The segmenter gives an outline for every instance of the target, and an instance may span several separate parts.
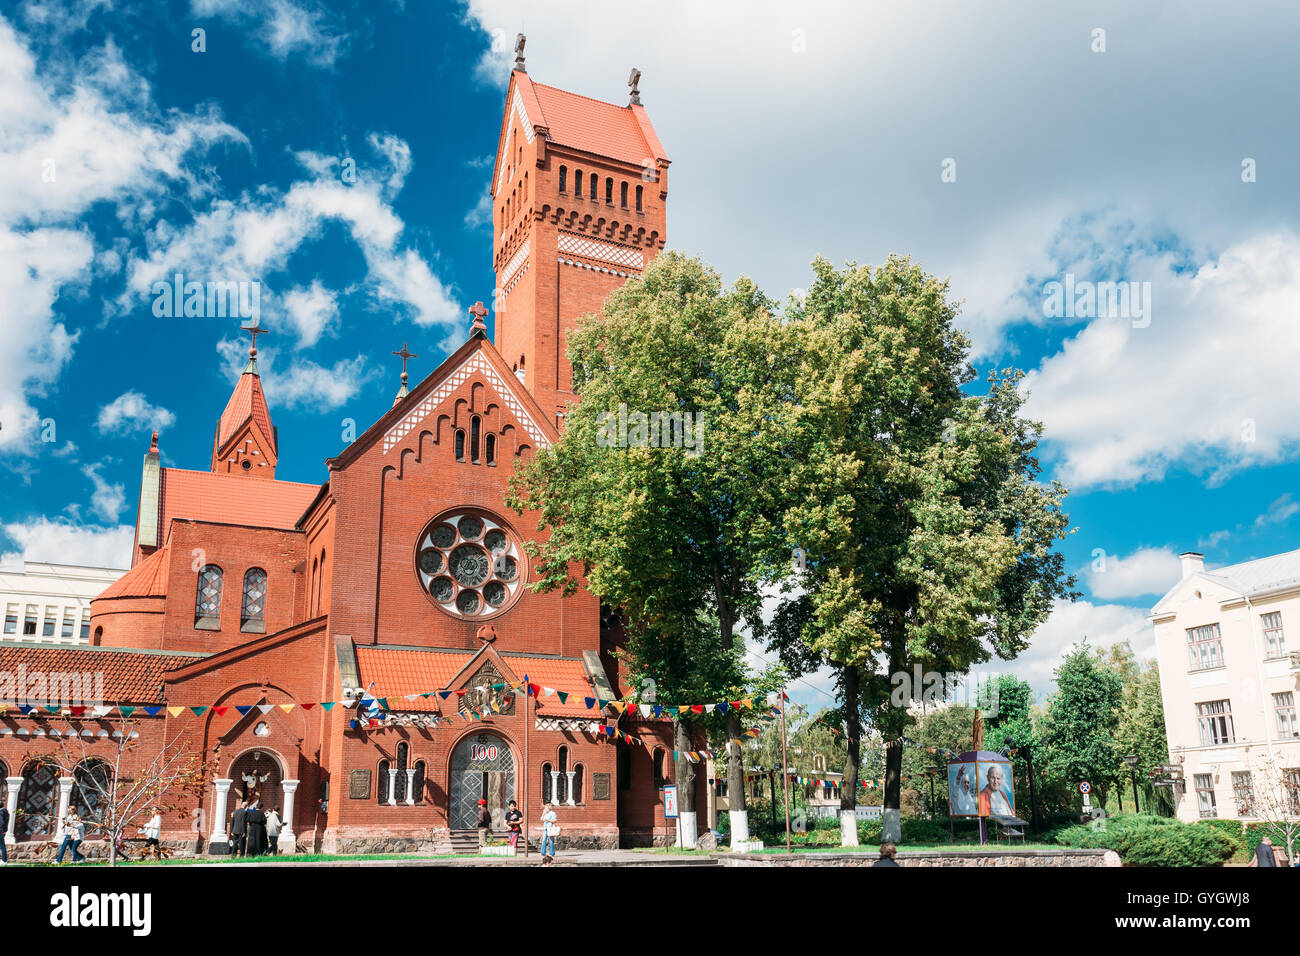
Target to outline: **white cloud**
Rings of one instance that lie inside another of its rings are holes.
[[[0,527],[6,537],[16,543],[18,549],[0,554],[0,565],[13,566],[24,560],[116,568],[129,568],[135,529],[130,524],[107,527],[90,526],[67,521],[52,521],[43,517],[30,522],[7,523]]]
[[[1106,600],[1140,597],[1150,595],[1162,595],[1181,578],[1181,563],[1177,555],[1169,548],[1143,547],[1124,558],[1112,555],[1099,555],[1091,563],[1086,573],[1088,589],[1094,597]]]
[[[486,188],[480,196],[477,202],[465,215],[463,220],[466,226],[472,229],[477,229],[491,224],[493,209],[492,196]]]
[[[1300,323],[1295,322],[1295,303],[1300,300],[1300,238],[1288,231],[1241,241],[1196,270],[1177,271],[1172,253],[1133,257],[1128,263],[1126,279],[1152,282],[1150,326],[1136,328],[1124,318],[1095,318],[1026,378],[1027,414],[1045,423],[1049,456],[1059,460],[1058,476],[1070,487],[1115,486],[1160,479],[1175,465],[1203,474],[1213,483],[1244,467],[1288,460],[1300,446],[1300,421],[1293,412],[1300,402]]]
[[[1029,648],[1015,660],[1008,662],[992,660],[981,669],[1010,672],[1028,682],[1040,699],[1055,689],[1054,671],[1074,645],[1086,637],[1093,648],[1104,648],[1126,640],[1141,662],[1155,657],[1154,631],[1143,609],[1117,604],[1094,604],[1085,600],[1072,603],[1057,602],[1048,619],[1034,634]]]
[[[127,434],[137,430],[161,431],[172,426],[176,420],[176,415],[164,407],[152,405],[142,393],[132,390],[120,395],[107,405],[101,407],[96,424],[99,433]]]
[[[318,278],[309,287],[293,289],[283,297],[284,316],[296,330],[301,347],[309,348],[317,344],[323,333],[332,327],[339,314],[339,308],[336,294],[323,286]]]
[[[111,483],[104,479],[100,473],[103,463],[83,466],[82,473],[93,482],[94,489],[91,502],[92,508],[102,521],[116,522],[125,506],[124,484],[120,483]]]
[[[1293,500],[1291,493],[1285,493],[1271,503],[1266,511],[1255,519],[1253,527],[1257,531],[1262,530],[1272,525],[1285,523],[1300,510],[1300,504]]]
[[[191,11],[197,17],[219,17],[236,24],[275,58],[283,60],[298,54],[316,66],[329,67],[348,52],[349,37],[327,10],[315,4],[296,3],[291,0],[191,0]]]
[[[329,411],[341,406],[358,394],[365,383],[375,377],[377,372],[367,367],[364,357],[341,359],[328,368],[306,359],[292,359],[286,368],[281,365],[281,350],[258,348],[257,363],[268,401],[274,408],[300,408],[321,412]],[[226,366],[232,383],[237,380],[247,362],[246,343],[226,338],[218,343],[217,350]]]

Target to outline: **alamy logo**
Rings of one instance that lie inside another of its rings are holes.
[[[704,439],[704,413],[654,411],[647,414],[639,411],[629,412],[626,403],[620,403],[617,412],[604,412],[598,417],[597,446],[604,448],[682,448],[692,457],[702,454]]]
[[[1151,320],[1151,283],[1147,281],[1095,282],[1088,280],[1077,280],[1073,273],[1066,273],[1064,282],[1048,281],[1043,288],[1043,315],[1048,318],[1095,318],[1102,317],[1131,319],[1134,328],[1147,328]]]
[[[131,893],[81,892],[75,884],[68,893],[56,893],[51,896],[50,926],[61,928],[95,928],[130,927],[136,937],[147,936],[151,933],[151,915],[152,901],[150,893]]]
[[[185,280],[183,273],[177,272],[171,280],[159,280],[154,282],[151,290],[154,297],[153,310],[155,317],[182,317],[215,318],[236,317],[256,320],[260,319],[260,282],[253,280],[205,281]]]
[[[921,664],[916,664],[911,672],[903,670],[893,673],[890,678],[891,688],[890,705],[896,708],[906,708],[915,703],[931,706],[947,701],[960,702],[980,709],[985,717],[994,718],[998,716],[1000,695],[998,675],[994,673],[981,676],[979,672],[954,672],[922,671]]]
[[[0,700],[11,702],[18,707],[102,706],[104,698],[104,672],[61,672],[29,671],[24,663],[20,663],[15,671],[0,670]]]

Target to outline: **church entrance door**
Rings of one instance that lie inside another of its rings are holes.
[[[449,820],[451,829],[473,829],[476,825],[479,799],[486,799],[494,830],[504,830],[504,815],[509,801],[515,797],[515,767],[510,748],[505,740],[493,733],[472,734],[460,742],[453,753],[450,772],[450,804]]]
[[[243,754],[233,762],[229,776],[233,780],[230,805],[227,812],[233,812],[235,798],[243,798],[248,804],[257,799],[260,808],[268,812],[273,808],[281,807],[281,787],[282,775],[279,760],[268,751],[253,750]]]

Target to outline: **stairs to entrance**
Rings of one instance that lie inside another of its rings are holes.
[[[479,847],[478,840],[478,833],[476,829],[455,829],[450,831],[448,852],[459,854],[477,855]],[[509,836],[505,831],[493,831],[492,838],[499,842],[504,842]],[[541,847],[537,841],[529,841],[529,853],[539,853]],[[523,848],[523,842],[522,837],[519,844],[518,852],[522,854]]]

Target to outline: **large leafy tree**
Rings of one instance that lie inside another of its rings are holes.
[[[905,258],[892,257],[876,270],[851,264],[840,271],[821,258],[814,263],[814,281],[806,296],[792,302],[787,314],[806,336],[814,373],[829,384],[832,400],[817,403],[823,429],[802,468],[806,497],[787,514],[787,529],[809,555],[800,583],[814,606],[803,638],[837,667],[855,668],[862,677],[852,688],[886,740],[901,736],[912,720],[906,707],[891,707],[889,675],[910,672],[916,663],[927,670],[961,673],[995,655],[1009,659],[1025,648],[1034,629],[1046,619],[1054,601],[1072,592],[1057,543],[1068,532],[1062,485],[1041,483],[1035,452],[1042,426],[1021,416],[1020,374],[1010,371],[991,374],[984,394],[967,393],[973,378],[967,337],[954,326],[956,308],[948,299],[948,286]],[[898,839],[902,748],[886,749],[885,836]]]
[[[811,459],[824,383],[800,390],[795,374],[808,367],[799,330],[775,317],[769,300],[746,278],[725,289],[718,275],[697,260],[667,252],[654,260],[640,280],[629,282],[609,297],[600,316],[587,316],[567,339],[575,389],[582,398],[569,412],[560,442],[534,456],[513,477],[511,504],[522,510],[536,510],[547,536],[535,549],[539,589],[576,587],[579,574],[606,605],[623,609],[629,632],[646,640],[636,648],[641,672],[655,680],[658,660],[677,654],[669,645],[689,646],[701,677],[693,686],[705,699],[732,700],[746,693],[738,674],[713,662],[733,656],[739,626],[760,616],[762,584],[788,571],[791,549],[781,518],[803,493],[797,480],[800,463]],[[685,415],[691,448],[620,447],[652,444],[631,419],[636,413]],[[717,621],[710,648],[693,641],[701,611]],[[728,746],[728,778],[743,778],[740,747]],[[726,738],[740,738],[743,716],[732,707],[726,715]],[[732,810],[744,813],[744,787],[735,786]],[[610,427],[627,415],[627,441]],[[690,811],[691,788],[682,789],[682,810]]]
[[[1158,790],[1150,785],[1151,774],[1160,766],[1169,762],[1168,742],[1164,717],[1158,665],[1153,659],[1124,682],[1122,706],[1115,733],[1116,754],[1121,760],[1127,755],[1137,755],[1136,772],[1140,787],[1146,794],[1148,805],[1158,802],[1170,810],[1171,799],[1168,788]],[[1131,773],[1126,763],[1121,768],[1121,780]]]
[[[1086,780],[1094,787],[1104,805],[1111,786],[1119,779],[1120,755],[1116,746],[1115,733],[1119,724],[1123,694],[1122,679],[1116,671],[1101,665],[1082,641],[1073,648],[1055,672],[1058,691],[1050,701],[1045,721],[1045,738],[1043,771],[1046,776],[1073,786]]]

